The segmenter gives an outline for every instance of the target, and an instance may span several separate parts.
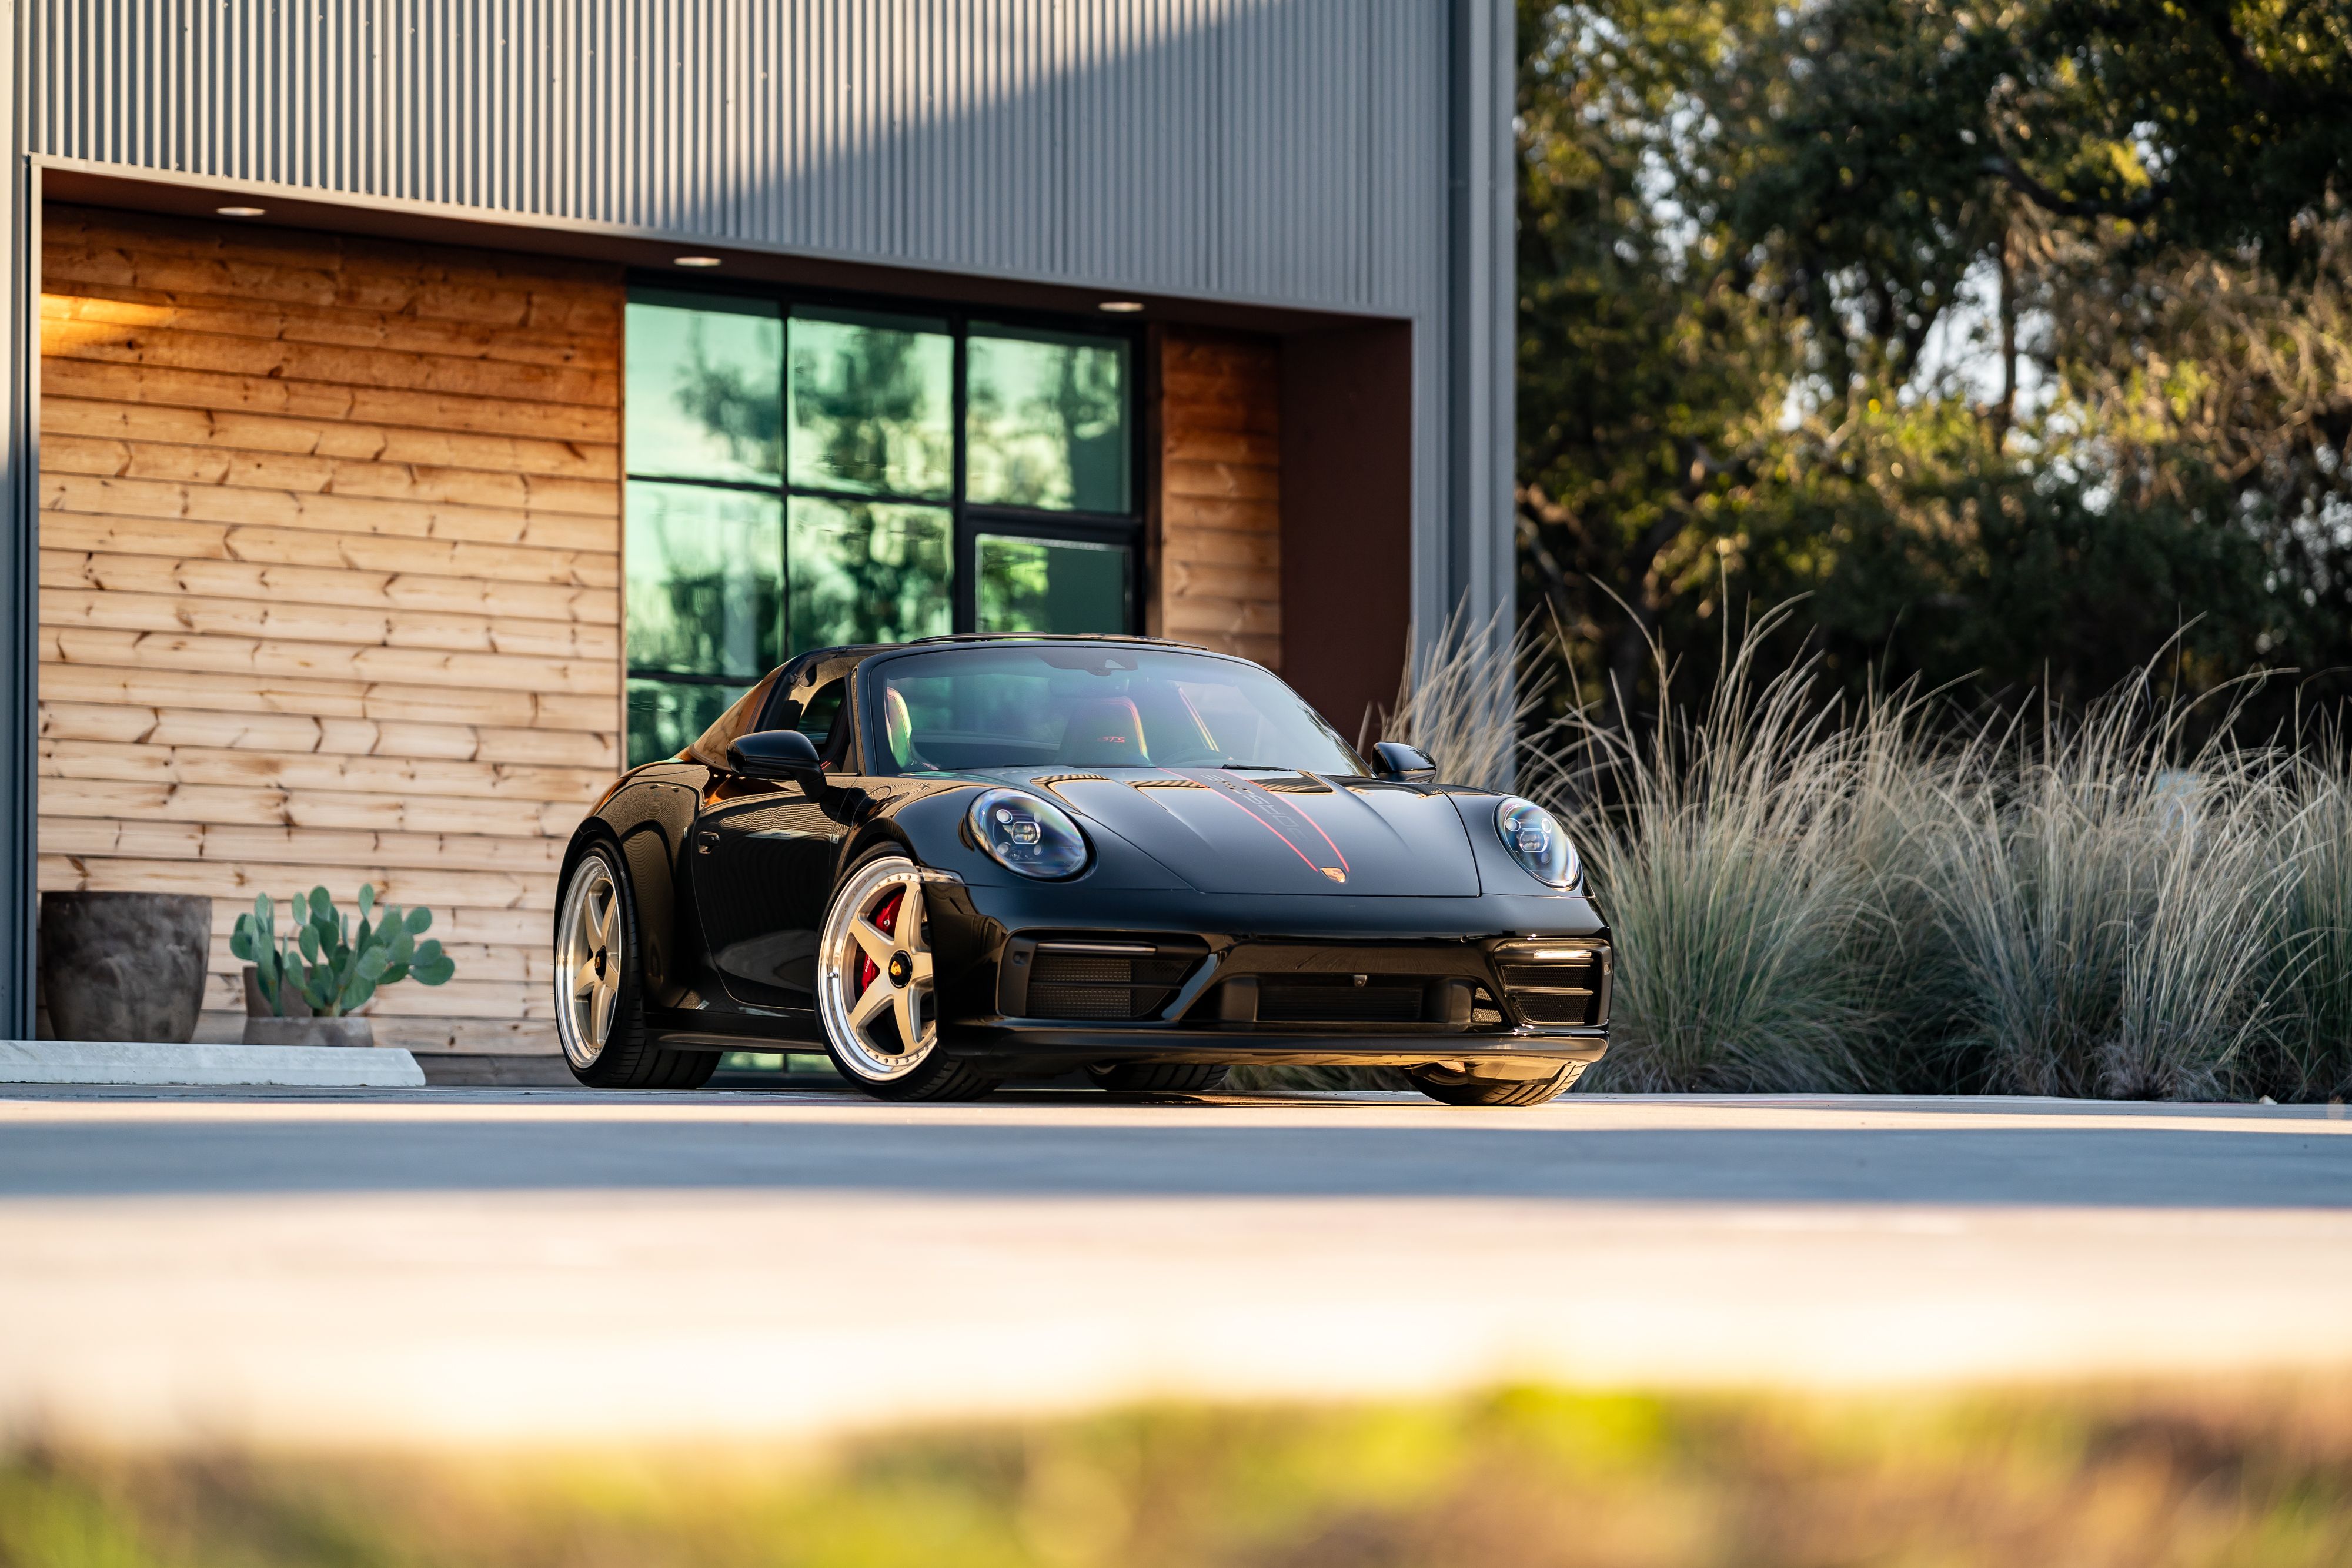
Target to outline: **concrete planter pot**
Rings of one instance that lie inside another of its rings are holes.
[[[317,1018],[306,999],[294,993],[290,981],[281,995],[284,1016],[274,1015],[260,990],[254,967],[247,964],[241,974],[247,1012],[241,1039],[247,1045],[373,1047],[373,1025],[365,1017]]]
[[[281,988],[282,1014],[274,1012],[260,989],[255,966],[247,964],[242,969],[242,981],[247,1014],[249,1019],[283,1018],[289,1019],[307,1019],[312,1017],[312,1010],[306,998],[298,994],[290,981]]]
[[[41,894],[38,946],[41,987],[51,1031],[60,1040],[185,1043],[193,1038],[202,1008],[212,925],[212,901],[201,896],[146,893],[53,892]]]
[[[243,1042],[249,1045],[291,1046],[326,1046],[372,1048],[375,1043],[371,1021],[364,1017],[302,1018],[247,1017],[244,1024]]]

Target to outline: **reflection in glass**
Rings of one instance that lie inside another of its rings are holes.
[[[973,502],[1116,513],[1129,507],[1129,436],[1124,421],[1129,348],[1122,340],[976,327],[967,345],[967,498]]]
[[[1264,768],[1360,777],[1364,766],[1319,716],[1271,674],[1252,664],[1191,651],[1118,644],[1065,645],[1015,643],[944,644],[877,665],[883,683],[876,711],[904,713],[904,742],[889,747],[887,760],[905,771],[1043,766]],[[1124,718],[1114,733],[1105,733],[1106,718]]]
[[[781,475],[783,324],[772,306],[751,306],[760,315],[736,309],[692,309],[632,300],[626,310],[626,468],[631,474],[772,482]]]
[[[793,653],[835,644],[902,641],[951,631],[952,523],[946,509],[887,504],[850,504],[796,496],[790,503],[789,544],[791,569],[789,622]]]
[[[982,534],[977,538],[977,631],[1048,633],[1122,632],[1128,631],[1129,550],[1121,546],[1075,541],[1026,538]]]
[[[677,755],[706,730],[728,707],[750,689],[750,685],[676,683],[632,677],[626,687],[627,767]]]
[[[952,485],[952,340],[941,331],[917,331],[895,319],[796,312],[790,324],[790,482],[797,486],[862,492],[945,497]]]
[[[628,664],[633,670],[756,677],[780,661],[782,591],[782,502],[771,494],[633,481],[627,486],[625,630]]]

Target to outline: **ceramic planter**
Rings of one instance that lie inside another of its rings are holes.
[[[243,1043],[255,1045],[373,1047],[374,1041],[371,1021],[363,1017],[315,1018],[247,1017],[244,1024]]]
[[[202,1009],[212,925],[212,900],[202,896],[149,893],[50,892],[40,895],[39,977],[52,1033],[62,1040],[185,1042],[193,1038]]]
[[[255,967],[248,964],[242,967],[242,983],[247,1018],[281,1018],[289,1019],[309,1019],[312,1015],[312,1010],[306,998],[299,995],[290,981],[281,989],[282,1014],[274,1012],[260,989]]]
[[[274,1015],[259,988],[255,969],[250,964],[243,968],[243,983],[247,1012],[242,1038],[245,1044],[373,1047],[373,1025],[365,1017],[315,1018],[308,1001],[294,992],[290,982],[281,996],[285,1016]]]

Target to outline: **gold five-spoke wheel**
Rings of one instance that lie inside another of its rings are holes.
[[[819,1006],[825,1030],[842,1069],[868,1082],[886,1082],[906,1077],[923,1063],[937,1047],[938,1030],[933,991],[933,966],[921,876],[910,861],[894,856],[870,862],[852,873],[833,902],[820,943]]]
[[[557,957],[556,987],[561,1040],[567,1057],[576,1069],[593,1066],[610,1041],[622,978],[620,892],[612,872],[601,853],[593,852],[583,861],[568,886],[558,930],[562,934]]]

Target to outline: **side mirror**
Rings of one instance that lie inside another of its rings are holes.
[[[828,785],[816,748],[807,735],[794,728],[750,732],[740,737],[728,747],[728,762],[732,770],[751,778],[798,782],[812,797],[824,795]]]
[[[1394,742],[1380,742],[1372,747],[1373,770],[1377,777],[1408,782],[1434,782],[1436,776],[1436,764],[1426,754],[1412,747]]]

